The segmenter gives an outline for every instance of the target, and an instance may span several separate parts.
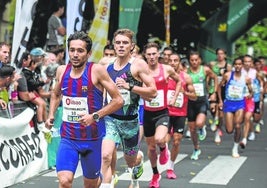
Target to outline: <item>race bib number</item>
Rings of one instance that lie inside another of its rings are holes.
[[[158,90],[157,95],[157,97],[153,99],[149,102],[150,101],[145,101],[147,107],[154,108],[163,107],[164,105],[164,91],[162,90]]]
[[[228,90],[229,96],[230,98],[235,99],[242,99],[243,97],[243,87],[231,85],[230,84]]]
[[[63,96],[62,101],[63,111],[63,115],[62,117],[63,121],[73,123],[77,123],[78,119],[80,118],[79,115],[82,114],[88,114],[88,104],[87,97],[75,97]]]
[[[195,83],[197,84],[193,84],[196,94],[198,97],[204,96],[204,85],[201,83]]]
[[[179,93],[176,99],[174,106],[180,108],[183,106],[184,100],[184,94],[180,92]],[[167,97],[169,102],[174,98],[175,90],[168,90]]]

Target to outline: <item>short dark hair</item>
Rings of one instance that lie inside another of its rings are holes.
[[[63,47],[58,47],[56,48],[52,49],[54,50],[48,51],[50,52],[56,55],[56,56],[60,53],[65,52],[65,48]]]
[[[58,0],[56,0],[54,3],[54,7],[53,5],[52,10],[53,12],[57,12],[60,8],[65,7],[64,3],[62,1]]]
[[[29,51],[27,51],[23,52],[23,53],[17,66],[19,67],[17,68],[21,68],[23,63],[23,60],[26,60],[27,61],[29,57],[30,53]]]
[[[115,52],[114,45],[112,44],[107,44],[106,46],[105,44],[103,51],[108,50],[114,50]]]
[[[91,51],[92,45],[92,41],[88,34],[83,31],[79,31],[75,32],[76,33],[70,35],[68,39],[68,48],[69,50],[70,42],[73,40],[81,40],[85,42],[86,42],[86,46],[87,52]]]
[[[234,66],[236,62],[236,61],[240,60],[242,63],[243,64],[244,63],[243,58],[243,56],[239,56],[235,58],[234,57],[233,64]]]
[[[226,54],[227,54],[226,50],[223,48],[217,48],[215,52],[216,52],[217,55],[218,53],[218,51],[222,51]]]
[[[3,65],[0,69],[0,76],[1,78],[5,78],[13,75],[14,71],[15,71],[15,67],[14,67],[10,65],[5,65],[7,64]]]

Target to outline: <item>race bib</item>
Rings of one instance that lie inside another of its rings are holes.
[[[201,83],[196,83],[194,84],[193,84],[196,94],[198,97],[204,96],[204,85]]]
[[[184,94],[180,92],[179,93],[176,99],[174,106],[180,108],[183,106],[184,100]],[[168,90],[167,97],[169,102],[173,99],[175,92],[175,90]]]
[[[242,99],[243,97],[243,87],[231,85],[229,85],[228,89],[228,93],[229,97],[231,97],[233,99]]]
[[[63,111],[63,115],[62,117],[63,121],[73,123],[77,123],[78,119],[80,118],[79,115],[82,114],[88,114],[88,104],[87,97],[75,97],[63,96],[62,101]]]
[[[164,105],[164,91],[162,90],[158,90],[157,95],[157,97],[153,99],[149,102],[150,101],[145,101],[147,107],[154,108],[163,107]]]

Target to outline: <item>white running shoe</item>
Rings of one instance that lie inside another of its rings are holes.
[[[186,134],[186,138],[191,138],[191,134],[189,130],[187,130],[185,136]]]
[[[44,133],[48,133],[51,132],[48,128],[45,127],[45,123],[43,122],[41,123],[37,123],[37,126],[39,131]]]
[[[254,132],[250,132],[250,136],[249,134],[248,139],[250,141],[254,141],[255,139],[255,133]]]
[[[220,144],[221,142],[221,136],[220,138],[219,130],[216,130],[215,135],[215,139],[214,140],[216,144]]]

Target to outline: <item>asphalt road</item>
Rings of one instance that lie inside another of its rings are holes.
[[[266,125],[261,127],[261,133],[256,135],[256,141],[249,141],[245,149],[239,149],[240,153],[240,158],[233,158],[231,155],[231,151],[233,144],[233,135],[229,135],[224,132],[222,139],[222,143],[219,145],[214,144],[214,134],[208,127],[207,130],[208,134],[206,139],[200,143],[200,145],[202,152],[198,160],[194,161],[190,159],[193,148],[191,140],[187,138],[184,138],[181,145],[181,150],[175,165],[175,170],[178,178],[174,180],[170,180],[166,178],[166,166],[158,166],[162,176],[162,178],[160,182],[161,188],[255,188],[267,188],[267,130]],[[45,188],[49,187],[53,188],[58,186],[56,174],[54,170],[48,170],[30,179],[12,186],[12,188]],[[117,173],[119,177],[119,181],[115,188],[126,188],[129,184],[129,176],[121,151],[118,151]],[[140,188],[148,187],[148,183],[152,176],[152,171],[147,157],[145,155],[144,172],[139,181]],[[79,188],[83,187],[83,181],[80,167],[78,167],[74,181],[73,188]],[[141,148],[144,152],[146,154],[146,144],[142,142]],[[264,116],[264,120],[267,124],[267,114],[265,111]]]

